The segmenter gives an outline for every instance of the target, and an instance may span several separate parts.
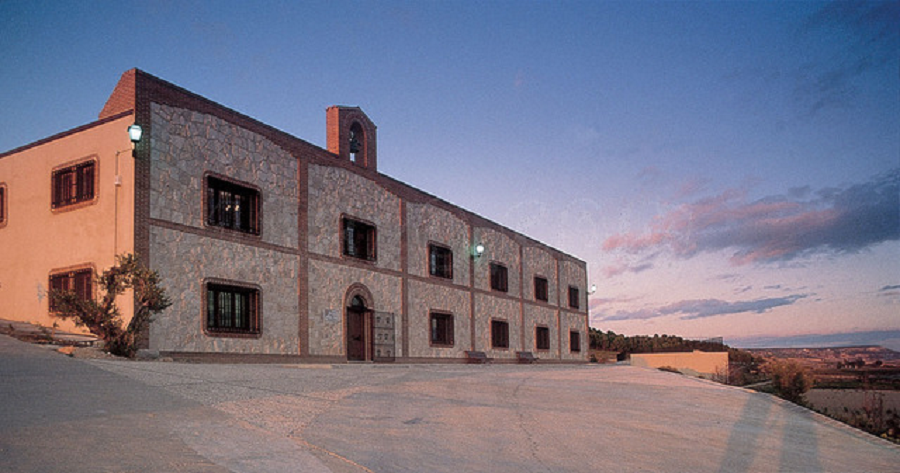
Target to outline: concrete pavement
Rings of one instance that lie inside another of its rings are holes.
[[[230,365],[71,359],[45,349],[0,336],[0,471],[126,472],[131,471],[212,472],[590,472],[667,471],[715,472],[788,471],[898,471],[900,447],[772,397],[664,372],[622,366],[310,365]]]

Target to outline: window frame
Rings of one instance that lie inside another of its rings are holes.
[[[50,190],[50,207],[53,212],[77,209],[94,203],[98,197],[99,164],[96,158],[92,157],[58,166],[51,171]]]
[[[8,217],[8,207],[7,203],[8,197],[8,189],[6,183],[0,181],[0,228],[6,226]]]
[[[534,300],[544,302],[549,302],[549,279],[543,276],[535,275],[534,278]]]
[[[569,308],[576,309],[580,309],[580,291],[578,287],[570,285],[568,288],[568,302]]]
[[[429,311],[429,335],[430,345],[434,347],[453,347],[455,344],[455,323],[453,314],[448,312],[438,311]]]
[[[82,300],[92,300],[95,298],[94,279],[94,267],[89,265],[87,266],[79,266],[63,269],[51,271],[48,280],[48,291],[57,289],[74,292]],[[48,308],[50,312],[56,311],[52,301],[48,296]]]
[[[577,330],[570,330],[569,345],[570,343],[570,353],[581,353],[581,332]]]
[[[507,320],[497,319],[491,319],[491,349],[500,349],[504,350],[509,349],[510,344],[509,329],[509,323]]]
[[[259,286],[233,281],[217,279],[206,279],[202,286],[202,312],[201,319],[204,333],[209,336],[220,337],[249,338],[259,338],[262,334],[262,291]],[[236,302],[240,302],[246,314],[246,326],[242,328],[243,322],[235,320],[242,314],[224,314],[226,319],[230,319],[233,326],[227,327],[220,323],[214,326],[210,324],[213,318],[222,318],[219,309],[223,296],[227,298],[231,294],[231,307],[237,307]],[[246,296],[245,302],[235,300],[239,295]],[[212,301],[214,306],[209,305]]]
[[[363,261],[373,262],[377,262],[377,226],[373,223],[347,215],[341,215],[340,226],[340,236],[341,252],[342,256],[352,258]],[[355,250],[360,240],[355,237],[358,230],[364,230],[364,236],[362,237],[365,241],[365,251],[350,251],[348,235],[353,235],[354,240],[353,249]],[[352,228],[352,232],[348,231]]]
[[[536,325],[535,328],[535,351],[549,351],[551,348],[550,328],[545,325]],[[543,332],[543,336],[541,335]]]
[[[495,291],[507,293],[509,292],[509,286],[508,269],[506,265],[498,262],[490,262],[490,286],[492,291]]]
[[[206,228],[215,229],[246,235],[260,236],[262,231],[262,197],[260,189],[247,183],[212,173],[206,173],[204,177],[203,208],[203,221]],[[243,214],[239,213],[237,219],[234,212],[227,209],[222,210],[222,193],[228,194],[231,199],[241,198],[249,208],[249,212]]]
[[[428,248],[428,271],[430,276],[439,278],[453,280],[453,251],[447,246],[429,241]],[[439,262],[442,251],[446,260],[441,265]]]

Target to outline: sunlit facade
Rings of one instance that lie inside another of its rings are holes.
[[[311,361],[462,362],[482,356],[502,363],[537,357],[542,362],[580,362],[588,360],[587,265],[582,261],[378,172],[376,127],[360,108],[334,106],[326,111],[327,145],[326,150],[138,70],[129,70],[123,76],[95,122],[0,155],[0,246],[4,252],[0,271],[0,318],[52,325],[46,294],[48,287],[72,288],[88,297],[97,291],[91,274],[111,266],[117,253],[136,252],[158,273],[174,304],[152,321],[145,343],[149,351],[177,357],[234,356],[307,359]],[[126,131],[131,124],[140,124],[143,135],[133,146]],[[119,299],[126,319],[134,312],[127,295]]]

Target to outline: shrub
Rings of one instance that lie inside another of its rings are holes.
[[[814,379],[807,369],[794,361],[784,360],[786,361],[772,361],[766,364],[764,368],[766,372],[771,378],[773,387],[777,395],[789,401],[799,404],[804,404],[803,396],[813,385]]]
[[[134,357],[137,351],[138,337],[150,322],[153,315],[172,305],[159,283],[159,273],[144,266],[136,255],[130,254],[116,256],[116,264],[99,275],[95,275],[98,282],[98,300],[90,299],[80,299],[74,292],[54,289],[49,291],[54,316],[64,319],[74,318],[76,325],[85,327],[92,333],[104,341],[108,352],[119,356]],[[127,327],[123,327],[120,311],[115,302],[116,298],[128,289],[133,289],[135,304],[134,315]]]

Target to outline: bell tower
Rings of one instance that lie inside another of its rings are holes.
[[[376,133],[376,126],[359,107],[332,106],[327,109],[327,149],[338,156],[342,160],[370,171],[377,172]]]

